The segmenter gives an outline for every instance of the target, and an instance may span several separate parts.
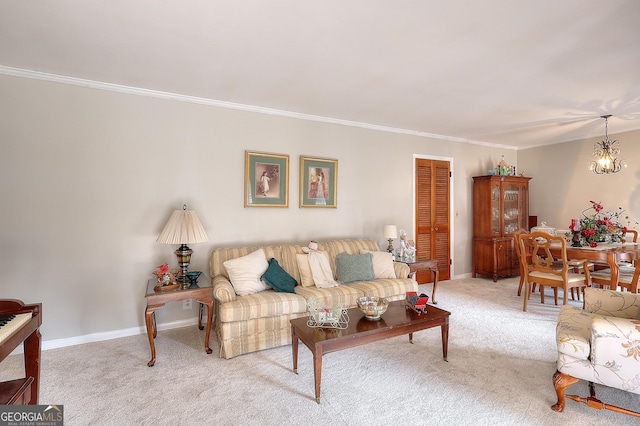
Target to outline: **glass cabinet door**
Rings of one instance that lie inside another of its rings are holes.
[[[518,230],[520,223],[519,217],[520,197],[520,189],[519,185],[505,182],[503,193],[503,207],[504,205],[503,213],[504,223],[503,233],[504,235],[513,233]]]
[[[528,203],[528,195],[527,186],[523,184],[520,188],[519,199],[519,209],[520,213],[519,222],[519,228],[529,229]]]
[[[500,203],[501,199],[500,186],[499,184],[493,184],[491,188],[491,227],[493,235],[501,235],[500,222]]]

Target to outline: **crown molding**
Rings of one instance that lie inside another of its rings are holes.
[[[185,102],[216,107],[285,117],[297,119],[365,129],[384,132],[410,135],[425,138],[454,142],[465,143],[509,150],[517,150],[516,147],[466,139],[399,128],[333,118],[249,105],[191,96],[110,83],[84,79],[36,71],[10,67],[0,65],[0,74],[23,78],[40,80],[95,89],[175,101]]]

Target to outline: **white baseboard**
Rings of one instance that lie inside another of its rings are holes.
[[[66,338],[51,340],[42,342],[41,350],[46,350],[78,345],[82,344],[102,341],[142,334],[146,334],[146,326],[140,326],[131,328],[91,334]],[[198,323],[198,317],[191,318],[157,325],[159,331],[190,326],[194,325]],[[10,355],[23,354],[23,345],[19,345]]]

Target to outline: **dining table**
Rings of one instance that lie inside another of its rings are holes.
[[[640,243],[632,242],[599,243],[594,247],[586,246],[574,247],[568,242],[566,246],[567,259],[584,259],[598,264],[607,264],[611,269],[611,288],[616,289],[619,281],[619,269],[618,264],[621,262],[632,262],[640,258]],[[553,256],[561,257],[561,246],[559,245],[550,249]]]

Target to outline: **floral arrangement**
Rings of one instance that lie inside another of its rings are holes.
[[[590,201],[592,206],[582,211],[582,218],[578,219],[573,219],[569,228],[575,233],[579,233],[580,245],[587,246],[596,247],[599,242],[616,242],[623,241],[628,227],[619,221],[623,218],[627,220],[627,224],[631,223],[628,216],[623,214],[625,212],[620,206],[616,212],[612,211],[605,211],[600,202]],[[588,210],[593,210],[593,214],[587,215]]]
[[[168,285],[174,282],[177,274],[177,270],[171,270],[166,262],[164,264],[157,266],[157,270],[152,273],[158,278],[158,283],[164,285]]]

